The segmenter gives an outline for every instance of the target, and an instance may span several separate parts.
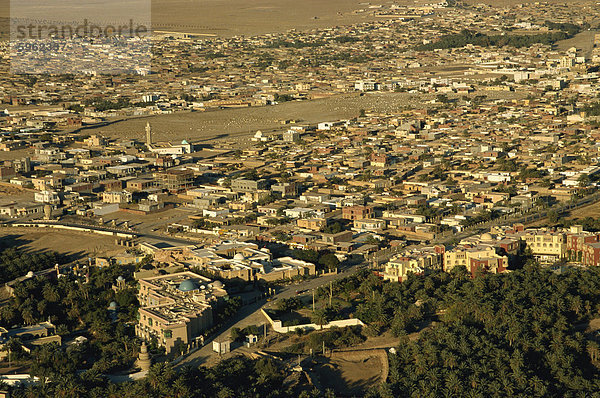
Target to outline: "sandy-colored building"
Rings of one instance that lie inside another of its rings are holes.
[[[373,216],[373,208],[370,206],[365,206],[357,205],[355,206],[347,206],[342,209],[342,218],[350,220],[360,220],[374,217]]]
[[[460,245],[444,254],[444,271],[449,272],[456,266],[464,266],[473,276],[478,269],[493,273],[499,273],[505,271],[508,266],[508,257],[497,254],[496,250],[493,246],[481,245],[472,247]]]
[[[219,299],[226,298],[228,294],[220,282],[216,282],[192,272],[187,271],[172,274],[140,279],[138,297],[140,303],[138,324],[136,326],[136,335],[147,341],[155,339],[159,345],[165,347],[167,354],[171,354],[176,349],[185,350],[196,345],[201,338],[202,333],[213,325],[213,308],[217,307]]]
[[[554,231],[545,229],[526,229],[520,236],[522,240],[526,243],[526,247],[530,249],[532,254],[538,259],[544,261],[555,261],[565,257],[567,252],[567,241],[566,234],[563,232]]]
[[[442,267],[443,253],[443,246],[424,248],[416,251],[408,252],[395,256],[386,264],[382,275],[384,280],[399,282],[404,281],[410,273],[417,274],[423,274],[429,270],[438,269]]]

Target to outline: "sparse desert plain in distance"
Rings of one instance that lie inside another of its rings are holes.
[[[168,30],[193,33],[212,34],[222,37],[241,35],[249,36],[270,33],[281,33],[292,29],[303,30],[351,24],[375,20],[374,10],[369,11],[369,6],[386,5],[419,5],[435,3],[431,0],[318,0],[152,0],[152,20],[154,30]],[[504,6],[534,2],[534,0],[466,0],[471,4],[483,3],[499,6]],[[549,0],[550,3],[561,2],[557,0]],[[368,12],[354,13],[361,9]]]
[[[229,37],[239,35],[249,36],[285,32],[291,29],[306,30],[365,22],[377,19],[368,6],[387,5],[417,5],[435,3],[430,0],[311,0],[151,0],[153,30],[205,34],[210,36]],[[0,39],[8,39],[8,19],[10,15],[10,0],[0,0]],[[469,4],[485,3],[496,6],[509,6],[535,2],[535,0],[465,0]],[[545,0],[549,3],[565,3],[558,0]],[[579,3],[583,0],[571,0],[571,4]],[[354,13],[362,8],[368,12]]]
[[[354,14],[355,9],[368,8],[367,2],[358,0],[208,0],[153,0],[152,5],[152,18],[154,30],[168,30],[193,33],[212,34],[222,37],[241,35],[249,36],[270,33],[279,33],[294,29],[303,30],[356,23],[368,20],[366,14]]]

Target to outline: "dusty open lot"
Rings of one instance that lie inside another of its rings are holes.
[[[44,251],[48,250],[55,251],[66,256],[72,260],[89,256],[104,256],[123,252],[123,247],[116,246],[114,238],[88,233],[68,231],[63,231],[47,228],[26,228],[4,227],[0,229],[0,247],[18,247],[28,251]]]
[[[559,42],[557,46],[560,51],[565,51],[572,47],[575,47],[581,50],[583,54],[587,57],[591,57],[592,52],[594,45],[594,38],[597,31],[593,30],[585,30],[572,38]]]
[[[155,31],[167,31],[192,33],[210,36],[228,37],[240,35],[250,36],[271,33],[282,33],[292,29],[305,30],[358,23],[376,19],[372,12],[364,12],[356,13],[357,10],[367,10],[370,5],[410,5],[432,3],[428,0],[391,0],[375,1],[353,0],[186,0],[151,0],[152,26]],[[10,12],[10,0],[0,0],[0,41],[9,38],[8,19]],[[486,3],[496,6],[511,6],[536,2],[536,0],[465,0],[470,4]],[[571,0],[570,4],[591,3],[584,0]],[[547,0],[548,3],[565,3],[560,0]]]
[[[202,112],[181,113],[128,119],[114,120],[109,125],[81,130],[88,134],[100,134],[117,138],[130,138],[145,139],[144,129],[147,122],[151,123],[154,137],[158,140],[168,140],[175,141],[185,139],[195,142],[209,141],[219,138],[231,138],[249,136],[259,130],[266,132],[286,130],[286,126],[281,124],[281,120],[299,120],[305,123],[316,123],[357,117],[361,109],[379,112],[396,112],[405,108],[416,108],[430,106],[426,103],[434,98],[434,94],[384,93],[375,93],[362,96],[355,93],[308,101],[294,101],[272,106],[230,109]],[[516,98],[525,97],[521,92],[503,93],[490,91],[488,92],[477,92],[478,95],[484,94],[491,98]]]
[[[220,36],[253,35],[284,32],[293,29],[303,30],[356,23],[368,20],[366,16],[354,14],[353,11],[362,7],[359,0],[304,0],[300,1],[290,0],[174,0],[167,1],[156,0],[152,2],[153,29],[158,30],[164,30],[195,33],[212,34]]]
[[[411,4],[426,3],[427,0],[410,0],[384,1],[373,3],[361,0],[198,0],[147,0],[151,2],[152,26],[154,30],[192,33],[228,37],[239,35],[257,35],[269,33],[281,33],[292,29],[303,30],[364,22],[376,18],[370,13],[355,13],[354,10],[365,9],[371,4]],[[10,14],[9,8],[10,0],[0,0],[0,30],[4,37],[8,37],[8,23],[6,19]]]
[[[565,218],[570,219],[580,219],[588,217],[596,218],[600,218],[600,201],[595,203],[578,209],[570,212],[570,214]]]
[[[347,359],[339,357],[335,357],[330,359],[321,359],[317,360],[317,364],[313,369],[318,376],[323,388],[330,388],[334,390],[338,396],[361,396],[370,388],[382,382],[382,370],[383,366],[381,358],[366,351],[364,354],[352,357]]]
[[[190,215],[198,214],[200,212],[196,209],[188,209],[183,207],[181,208],[168,209],[144,215],[131,213],[123,211],[119,211],[105,215],[103,219],[105,223],[110,224],[114,219],[117,225],[122,225],[123,222],[128,222],[130,227],[141,233],[152,233],[158,231],[156,230],[166,228],[167,224],[174,223],[187,220]]]

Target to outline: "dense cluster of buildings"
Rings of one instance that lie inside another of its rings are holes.
[[[45,77],[44,81],[0,78],[0,95],[4,103],[15,105],[44,105],[44,110],[9,111],[0,121],[0,126],[6,131],[35,131],[50,127],[71,128],[100,122],[111,117],[148,115],[185,111],[268,105],[290,100],[315,99],[353,91],[405,91],[467,94],[487,90],[504,92],[526,87],[561,91],[571,80],[583,94],[594,92],[597,75],[588,71],[600,59],[595,49],[558,50],[543,43],[517,48],[506,46],[498,48],[469,45],[465,47],[435,50],[435,57],[418,46],[438,41],[441,32],[447,35],[466,29],[490,35],[536,35],[557,32],[560,25],[547,26],[546,21],[571,23],[586,26],[599,16],[594,2],[576,8],[561,4],[547,3],[542,8],[532,4],[494,7],[483,5],[456,8],[442,2],[436,6],[374,6],[358,12],[375,13],[375,22],[308,31],[296,31],[252,37],[206,38],[157,34],[153,38],[152,69],[132,75],[105,75],[86,68],[85,73],[66,80],[59,75]],[[2,46],[0,54],[10,52],[9,46]],[[510,77],[507,81],[500,81],[501,76]]]
[[[141,240],[121,255],[97,259],[97,265],[139,263],[151,255],[154,267],[175,272],[140,275],[138,337],[155,340],[169,352],[196,344],[202,333],[213,326],[213,314],[229,295],[218,279],[268,282],[315,275],[328,266],[286,256],[277,257],[264,247],[268,244],[332,255],[339,260],[387,251],[395,254],[380,273],[387,280],[402,281],[410,274],[464,266],[470,272],[505,272],[518,257],[529,252],[543,262],[567,261],[590,266],[600,266],[600,235],[577,227],[569,229],[502,227],[502,220],[593,194],[600,178],[600,140],[598,90],[599,47],[561,49],[548,44],[494,47],[470,44],[457,48],[426,49],[443,34],[458,34],[463,28],[489,35],[533,35],[561,30],[545,20],[573,23],[582,27],[598,18],[597,7],[553,4],[494,7],[484,5],[455,7],[444,3],[424,7],[376,6],[356,11],[378,14],[377,22],[281,35],[225,38],[155,37],[153,70],[147,74],[112,76],[92,73],[67,79],[52,75],[42,80],[0,77],[0,100],[13,107],[0,113],[0,152],[11,156],[0,157],[0,217],[7,221],[45,219],[190,239],[189,245]],[[114,138],[73,130],[118,117],[276,104],[283,101],[313,99],[357,91],[363,93],[386,91],[407,97],[407,107],[389,107],[387,111],[364,109],[354,117],[313,123],[291,121],[268,133],[258,132],[242,144],[234,139],[214,140],[208,149],[191,140],[158,143],[150,124],[136,135],[144,139]],[[162,211],[181,211],[162,225],[135,227],[119,220],[125,215],[150,215],[158,220]],[[499,221],[488,233],[458,239],[450,246],[440,240],[493,220]]]
[[[449,273],[457,266],[463,266],[474,277],[480,272],[503,273],[521,256],[531,256],[543,264],[554,264],[561,261],[574,263],[584,266],[600,266],[600,233],[585,231],[582,226],[576,225],[569,228],[531,228],[525,229],[523,225],[516,225],[512,227],[494,227],[490,233],[471,236],[460,241],[456,246],[448,247],[442,246],[413,248],[395,256],[387,262],[380,274],[385,280],[402,281],[410,274],[422,274],[441,269]]]
[[[170,266],[181,266],[191,269],[198,268],[223,279],[238,279],[248,282],[261,280],[272,281],[291,279],[297,276],[303,276],[316,275],[316,268],[314,264],[289,257],[274,258],[270,251],[266,248],[259,249],[258,245],[254,243],[238,241],[219,241],[219,243],[203,247],[192,245],[168,245],[162,241],[160,245],[143,242],[138,246],[142,252],[151,256],[156,262]]]

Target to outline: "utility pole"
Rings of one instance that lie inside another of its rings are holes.
[[[330,292],[329,303],[329,307],[333,306],[332,305],[332,281],[330,281]]]
[[[312,293],[312,309],[314,313],[315,310],[315,293],[313,288]]]

